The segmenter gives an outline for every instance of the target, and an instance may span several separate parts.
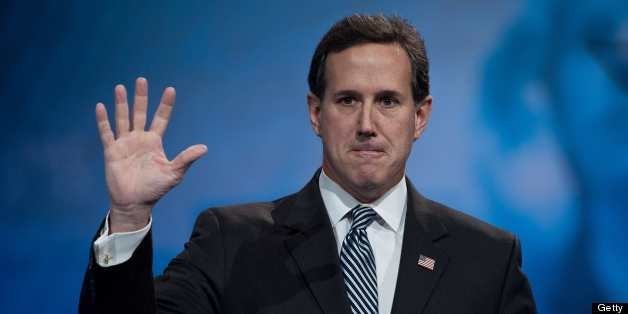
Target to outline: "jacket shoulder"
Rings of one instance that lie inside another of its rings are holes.
[[[225,206],[211,207],[204,210],[198,215],[195,225],[195,229],[208,225],[215,225],[215,228],[221,229],[221,232],[239,230],[253,230],[268,227],[274,225],[274,219],[272,215],[273,211],[281,204],[285,202],[290,202],[294,195],[292,194],[271,201],[234,204]]]
[[[432,200],[426,199],[428,205],[438,217],[451,236],[464,239],[471,244],[486,245],[495,245],[504,246],[509,250],[516,238],[514,234],[508,231],[498,227],[458,210]]]

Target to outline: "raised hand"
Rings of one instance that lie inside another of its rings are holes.
[[[181,152],[171,161],[166,157],[162,143],[162,138],[168,123],[175,100],[175,89],[171,87],[165,89],[149,130],[145,131],[148,99],[147,95],[148,87],[146,79],[139,77],[136,81],[132,120],[129,116],[126,88],[122,85],[115,86],[115,115],[116,135],[112,131],[105,106],[101,103],[96,104],[96,116],[98,127],[104,150],[105,172],[110,201],[110,211],[109,220],[111,233],[139,230],[148,223],[151,211],[157,201],[182,180],[184,174],[194,161],[200,158],[207,150],[206,145],[193,145]]]

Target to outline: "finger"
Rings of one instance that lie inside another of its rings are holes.
[[[116,128],[117,136],[121,137],[128,134],[130,121],[129,120],[129,110],[127,100],[127,94],[126,90],[124,86],[119,84],[115,88],[115,108]]]
[[[148,90],[147,80],[143,77],[139,77],[136,81],[134,102],[133,109],[133,130],[138,130],[143,131],[145,127],[146,119],[146,115],[148,100],[147,94]]]
[[[164,90],[162,97],[161,102],[153,119],[151,125],[150,130],[155,132],[162,136],[163,136],[169,121],[175,100],[176,93],[174,87],[169,87]]]
[[[207,151],[207,146],[202,144],[198,144],[189,147],[177,155],[173,162],[173,166],[176,170],[180,170],[185,171],[190,167],[193,162],[197,160],[204,155]]]
[[[101,140],[104,148],[106,148],[110,145],[115,141],[114,136],[109,123],[107,112],[105,106],[101,103],[96,104],[96,116],[97,124]]]

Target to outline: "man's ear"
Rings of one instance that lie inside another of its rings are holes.
[[[421,103],[416,106],[415,110],[415,121],[414,140],[416,140],[422,135],[426,128],[430,117],[432,106],[432,96],[428,95]]]
[[[312,128],[316,135],[320,137],[320,119],[321,105],[321,101],[318,96],[308,91],[307,99],[309,115]]]

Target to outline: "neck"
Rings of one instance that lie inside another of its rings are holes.
[[[360,185],[352,184],[346,180],[342,180],[331,167],[324,163],[322,169],[327,176],[349,194],[359,202],[363,204],[368,204],[373,203],[380,198],[403,178],[403,172],[395,176],[394,180],[382,184],[378,184],[375,182],[370,181]]]

